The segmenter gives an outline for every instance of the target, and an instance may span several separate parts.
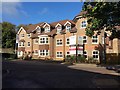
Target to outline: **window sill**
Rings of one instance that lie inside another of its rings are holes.
[[[100,44],[98,43],[91,43],[94,44]]]
[[[62,45],[55,45],[58,46],[64,46]]]

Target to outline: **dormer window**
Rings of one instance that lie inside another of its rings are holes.
[[[57,29],[57,33],[60,33],[62,29],[61,26],[58,26]]]
[[[71,26],[69,25],[66,26],[66,31],[69,32],[71,30]]]
[[[49,27],[45,27],[45,33],[50,32],[50,28]]]
[[[39,28],[35,29],[37,30],[37,33],[41,33],[41,29]]]

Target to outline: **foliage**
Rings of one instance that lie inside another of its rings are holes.
[[[94,58],[92,57],[88,57],[88,63],[93,63]]]
[[[17,58],[17,54],[9,53],[2,53],[2,56],[3,60],[4,60],[8,59],[6,60],[12,59],[16,59]]]
[[[12,24],[8,22],[3,22],[2,25],[2,48],[14,48],[15,46],[16,34],[15,27],[16,29],[15,25]]]
[[[90,37],[92,37],[94,35],[94,31],[89,28],[87,28],[86,31],[86,35]]]
[[[17,32],[22,26],[26,31],[28,29],[27,25],[21,24],[17,26]],[[28,24],[31,25],[33,24]]]
[[[116,30],[118,29],[114,27],[117,26],[119,26],[120,24],[120,1],[118,2],[84,2],[83,9],[83,11],[87,11],[87,12],[86,16],[85,13],[83,16],[88,18],[88,27],[86,29],[86,35],[91,36],[94,34],[92,33],[90,33],[92,32],[96,30],[97,30],[97,31],[102,29],[106,27],[106,30],[108,30],[112,32],[111,38],[112,36],[112,38],[116,37],[119,38],[120,36],[120,31]],[[91,32],[89,31],[91,30]]]
[[[77,58],[77,62],[85,62],[86,58],[82,55],[78,55]]]
[[[65,58],[65,62],[73,63],[75,60],[75,56],[73,55],[67,55]]]

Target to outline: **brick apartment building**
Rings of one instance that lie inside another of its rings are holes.
[[[83,54],[86,58],[87,59],[90,57],[92,57],[97,60],[98,60],[102,59],[104,55],[105,55],[103,51],[106,50],[106,53],[120,53],[120,40],[116,38],[112,40],[111,40],[107,37],[105,41],[106,48],[104,48],[104,29],[98,36],[98,33],[96,31],[93,37],[91,38],[85,35],[85,29],[87,25],[87,19],[83,17],[82,18],[82,14],[86,14],[86,12],[81,12],[72,20],[63,20],[51,23],[43,22],[36,24],[27,26],[27,28],[26,29],[22,27],[19,30],[17,34],[18,38],[19,38],[18,43],[18,48],[17,52],[18,58],[19,58],[26,54],[31,54],[32,56],[32,58],[36,58],[36,59],[40,58],[43,59],[48,58],[56,60],[62,60],[68,55],[75,54],[76,50],[75,45],[78,45],[77,51],[78,49],[78,54]],[[81,38],[82,42],[78,40],[79,36]],[[75,37],[74,39],[70,39],[73,37]],[[72,46],[71,43],[74,43]],[[111,33],[109,32],[108,32],[109,34]]]

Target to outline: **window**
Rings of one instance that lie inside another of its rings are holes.
[[[62,57],[62,52],[57,52],[57,57]]]
[[[21,52],[18,52],[18,55],[21,55]]]
[[[38,54],[38,50],[35,50],[34,53],[36,56]]]
[[[46,37],[41,37],[40,39],[40,43],[43,44],[48,44],[48,38]]]
[[[83,28],[87,26],[87,21],[82,21],[81,26]]]
[[[48,38],[46,38],[46,43],[48,43]]]
[[[49,55],[49,51],[47,50],[40,50],[40,55],[43,56],[48,56]]]
[[[83,43],[87,43],[87,36],[83,36]]]
[[[38,44],[38,39],[34,39],[34,43],[37,44]]]
[[[36,29],[39,34],[41,31],[41,29],[39,27]]]
[[[21,46],[24,46],[24,42],[21,42]]]
[[[46,56],[48,56],[48,50],[46,50]]]
[[[24,42],[19,42],[19,46],[24,46]]]
[[[49,27],[45,27],[45,33],[50,32],[50,28]]]
[[[21,34],[21,37],[24,37],[24,34]]]
[[[30,42],[28,42],[28,46],[30,46]]]
[[[66,56],[70,55],[70,54],[69,50],[66,54]]]
[[[69,25],[70,26],[66,26],[66,30],[68,33],[71,29],[71,26]]]
[[[98,39],[97,35],[95,36],[93,36],[92,39],[92,43],[94,44],[98,43]]]
[[[57,33],[60,33],[62,28],[60,27],[62,26],[58,26],[57,29]]]
[[[85,57],[86,59],[87,57],[87,51],[84,51],[83,53]]]
[[[21,42],[19,42],[19,46],[21,46]]]
[[[69,45],[70,41],[68,37],[66,40],[66,44]]]
[[[58,39],[57,42],[58,47],[60,45],[62,45],[62,39]]]
[[[29,39],[31,35],[30,34],[26,34],[28,35],[28,37]]]
[[[44,53],[44,50],[40,50],[40,55],[42,56],[46,55]]]
[[[95,50],[97,51],[93,51],[93,57],[94,59],[98,59],[99,55],[99,51]]]

